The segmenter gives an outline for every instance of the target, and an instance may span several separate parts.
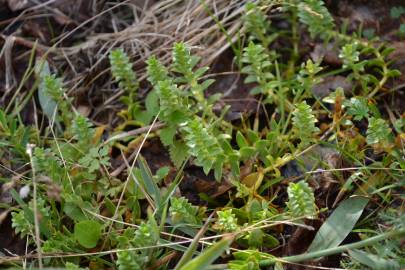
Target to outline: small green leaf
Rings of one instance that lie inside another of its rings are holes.
[[[317,233],[307,252],[313,252],[336,247],[342,242],[351,231],[357,222],[369,200],[363,197],[352,197],[340,203],[340,204],[333,212],[330,216],[321,227]]]
[[[345,105],[348,106],[347,114],[354,116],[354,120],[358,120],[358,121],[369,116],[369,108],[366,99],[361,97],[352,97],[349,102],[345,102]]]
[[[256,149],[253,147],[242,147],[239,152],[240,152],[241,157],[245,159],[251,158],[256,152]]]
[[[74,235],[75,239],[79,242],[79,244],[86,248],[94,248],[99,240],[101,236],[101,225],[95,221],[91,220],[86,220],[75,224],[74,229]]]
[[[132,69],[132,64],[128,56],[122,48],[121,48],[110,51],[109,58],[111,67],[111,71],[113,76],[115,80],[119,85],[120,88],[124,90],[129,94],[134,94],[139,86],[135,72]]]
[[[259,139],[258,133],[252,130],[248,130],[247,133],[247,137],[250,143],[252,144],[256,143]]]
[[[198,207],[191,204],[186,198],[180,197],[181,198],[172,197],[170,201],[171,205],[169,209],[170,216],[173,224],[186,224],[199,225],[201,222],[201,220],[198,216]]]
[[[249,146],[247,141],[240,131],[238,131],[236,135],[236,141],[239,147],[240,148],[247,147]]]
[[[217,212],[218,218],[216,224],[216,228],[217,226],[218,230],[228,232],[232,232],[236,231],[239,227],[237,223],[237,219],[235,214],[233,212],[232,214],[232,209],[230,209],[223,211],[219,211]]]
[[[395,6],[391,8],[390,13],[390,17],[394,19],[398,19],[401,15],[405,14],[405,8],[401,6]]]
[[[156,173],[157,180],[158,179],[160,180],[167,176],[170,170],[171,169],[167,166],[165,166],[160,168],[159,168]]]
[[[385,120],[381,118],[372,117],[368,119],[369,123],[368,128],[366,132],[367,136],[366,140],[368,144],[375,144],[379,143],[388,142],[390,138],[391,134],[391,130],[386,120]]]
[[[339,59],[340,57],[343,61],[343,68],[350,67],[350,68],[354,68],[354,64],[356,64],[360,59],[360,53],[358,50],[359,45],[357,41],[353,41],[355,42],[345,44],[342,48],[339,54]]]
[[[148,82],[149,81],[153,86],[157,86],[158,82],[163,81],[168,79],[168,71],[165,66],[163,66],[161,62],[157,59],[157,57],[153,55],[146,61],[147,65]]]

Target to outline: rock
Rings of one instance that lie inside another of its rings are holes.
[[[353,84],[343,76],[329,76],[331,77],[326,77],[322,82],[315,85],[312,89],[313,95],[319,98],[323,98],[327,96],[334,91],[339,87],[341,87],[344,91],[345,95],[350,95],[352,91],[353,87]]]

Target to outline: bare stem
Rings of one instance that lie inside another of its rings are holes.
[[[31,144],[27,144],[26,149],[27,154],[29,155],[32,172],[33,195],[33,208],[34,216],[35,236],[35,240],[37,248],[38,259],[39,269],[43,270],[41,243],[39,225],[39,218],[37,204],[37,185],[36,180],[35,167],[33,161],[33,150],[35,146],[35,145]]]
[[[283,262],[291,263],[295,263],[309,260],[331,255],[339,253],[346,251],[360,248],[372,245],[378,242],[386,239],[405,236],[405,229],[398,229],[400,230],[395,230],[384,233],[364,240],[349,244],[327,249],[322,250],[293,256],[284,257],[277,259],[278,258],[264,260],[260,261],[260,266],[265,267],[273,264],[278,261]]]

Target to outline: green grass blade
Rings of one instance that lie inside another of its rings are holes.
[[[393,270],[400,269],[399,265],[396,261],[392,260],[387,260],[379,257],[373,254],[368,253],[360,250],[349,250],[349,255],[354,259],[362,264],[367,266],[371,268],[371,269],[384,270]]]
[[[57,109],[57,102],[51,97],[49,93],[47,93],[45,85],[44,78],[47,75],[51,75],[50,68],[48,63],[45,59],[42,63],[42,61],[37,63],[35,68],[37,73],[37,77],[39,77],[40,82],[38,86],[38,96],[39,102],[44,114],[51,120],[52,120],[54,116]]]
[[[335,209],[331,215],[320,228],[315,237],[315,238],[306,252],[312,252],[319,251],[336,247],[342,242],[351,231],[360,217],[363,211],[369,200],[368,198],[360,197],[352,197],[342,202],[336,209]]]
[[[200,255],[187,263],[182,267],[178,270],[202,270],[206,269],[229,247],[233,240],[232,238],[226,238],[216,243],[207,249]]]
[[[158,187],[155,181],[148,165],[145,159],[141,156],[139,156],[138,161],[139,168],[141,173],[142,179],[145,186],[146,191],[152,196],[155,201],[155,205],[159,206],[160,205],[161,205],[162,200],[162,196]]]
[[[185,252],[180,260],[176,266],[176,269],[178,269],[182,267],[185,263],[191,259],[196,250],[197,249],[200,238],[203,236],[207,229],[213,214],[211,214],[208,218],[204,225],[199,231],[194,238],[186,252]]]

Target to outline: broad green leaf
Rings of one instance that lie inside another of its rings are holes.
[[[187,263],[182,267],[178,270],[205,270],[209,266],[228,248],[232,242],[232,239],[223,239],[202,252],[202,254]]]
[[[306,252],[313,252],[336,247],[344,240],[351,231],[357,222],[369,200],[368,198],[360,197],[352,197],[342,202],[339,206],[338,206],[324,223],[316,234],[315,238]]]
[[[148,113],[154,116],[155,115],[159,112],[159,97],[156,91],[157,90],[151,90],[153,91],[149,92],[145,99],[145,106]]]
[[[400,269],[399,265],[396,261],[392,260],[387,260],[377,256],[377,255],[372,254],[359,250],[349,250],[349,255],[354,259],[362,264],[367,266],[371,268],[371,269],[382,270],[393,270]]]
[[[42,61],[37,61],[35,68],[36,74],[39,79],[40,82],[38,88],[38,97],[40,105],[44,113],[49,119],[53,119],[55,112],[57,108],[57,103],[47,92],[45,87],[44,78],[47,75],[51,75],[49,65],[48,63],[45,59],[42,63]]]
[[[74,229],[74,235],[75,239],[79,242],[79,244],[86,248],[94,248],[99,240],[101,236],[101,225],[95,221],[91,220],[86,220],[75,224]]]
[[[263,244],[264,232],[260,229],[255,229],[251,231],[250,230],[248,240],[249,248],[252,249],[259,248],[263,246]]]
[[[81,209],[75,204],[73,202],[67,201],[64,206],[63,209],[63,210],[66,214],[68,216],[73,220],[76,221],[81,221],[86,219],[86,217]]]

